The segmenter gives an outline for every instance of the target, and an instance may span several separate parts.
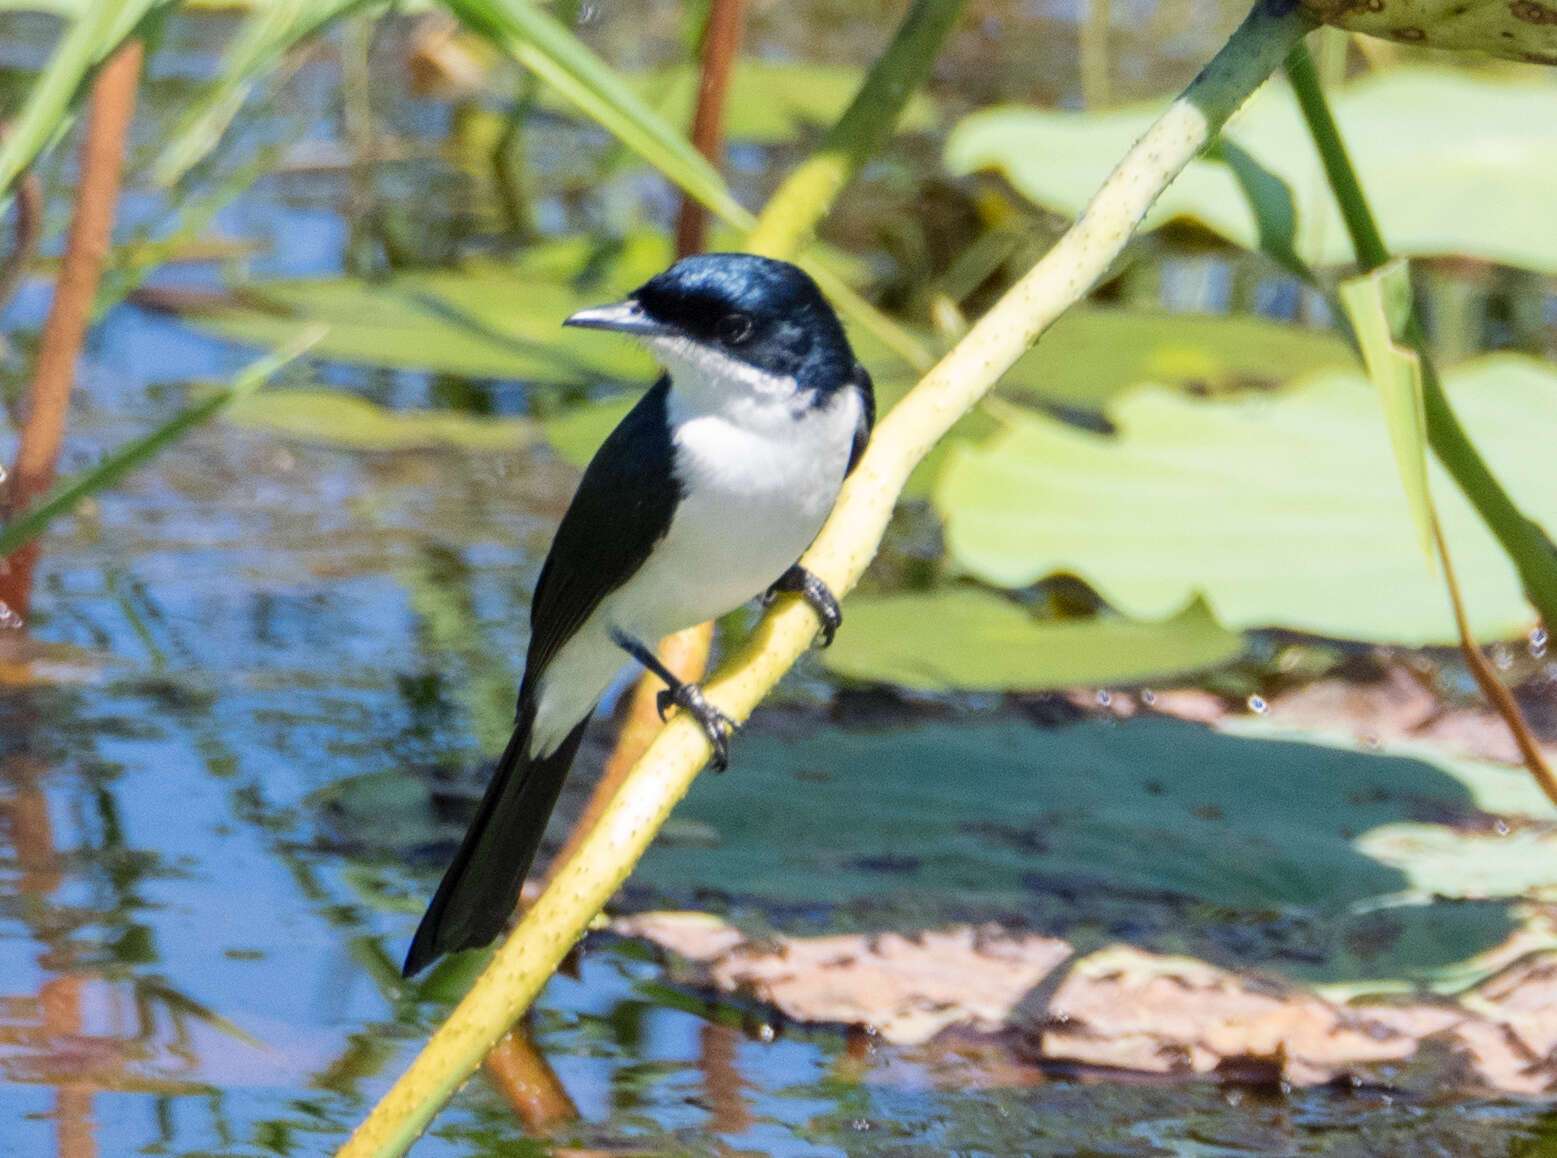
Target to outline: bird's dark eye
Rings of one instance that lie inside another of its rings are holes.
[[[753,333],[753,321],[748,315],[741,313],[731,313],[720,318],[716,328],[718,338],[726,344],[737,345],[746,341]]]

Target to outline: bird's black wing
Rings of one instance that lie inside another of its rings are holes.
[[[531,607],[531,634],[523,688],[532,691],[552,658],[588,618],[602,600],[636,572],[668,530],[682,491],[674,470],[674,450],[667,421],[668,376],[663,376],[634,406],[603,443],[588,467],[560,524],[538,581]]]
[[[850,475],[862,456],[868,443],[873,428],[875,417],[875,400],[872,380],[861,363],[855,362],[852,375],[852,384],[860,393],[862,400],[862,411],[860,420],[856,428],[845,475]]]

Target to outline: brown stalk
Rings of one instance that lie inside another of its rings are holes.
[[[739,1067],[739,1048],[745,1038],[735,1027],[715,1022],[708,1022],[701,1027],[699,1036],[700,1064],[704,1080],[704,1089],[710,1110],[710,1120],[706,1129],[712,1134],[722,1136],[745,1134],[753,1126],[753,1115],[745,1093],[747,1086]]]
[[[0,763],[0,780],[9,790],[0,818],[10,837],[16,860],[22,871],[17,892],[28,903],[42,901],[61,887],[62,877],[43,781],[48,767],[31,757],[23,756]],[[71,971],[74,953],[66,940],[35,932],[46,944],[39,963],[52,974],[40,985],[37,1002],[39,1039],[47,1050],[65,1052],[82,1031],[82,976]],[[58,1077],[52,1083],[55,1088],[56,1158],[97,1158],[92,1101],[96,1088],[89,1080]],[[12,724],[20,734],[28,734],[36,723],[29,712]]]
[[[744,27],[744,0],[713,0],[703,37],[699,93],[691,133],[691,141],[698,151],[717,167],[722,163],[725,100],[733,64],[739,53]],[[679,257],[702,252],[706,244],[707,213],[702,205],[684,195],[676,226],[676,250]]]
[[[1464,609],[1456,576],[1450,562],[1447,545],[1436,518],[1432,520],[1433,531],[1460,637],[1461,652],[1479,688],[1506,725],[1529,772],[1548,799],[1557,805],[1557,779],[1511,692],[1498,678],[1474,638]]]
[[[54,482],[75,371],[109,244],[122,175],[125,142],[135,103],[144,45],[136,38],[123,43],[101,67],[94,82],[82,151],[80,184],[54,298],[42,335],[8,499],[7,515],[21,510],[48,491]],[[37,539],[0,564],[0,603],[20,616],[26,612],[39,551]]]
[[[578,1119],[578,1111],[562,1084],[543,1056],[533,1043],[524,1025],[520,1024],[513,1027],[486,1058],[485,1065],[488,1077],[514,1109],[516,1115],[532,1136],[545,1136],[556,1126]]]

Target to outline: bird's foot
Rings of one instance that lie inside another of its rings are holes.
[[[657,693],[656,704],[660,717],[664,720],[673,705],[690,713],[702,727],[713,749],[712,766],[715,772],[724,772],[728,766],[728,739],[738,727],[737,722],[709,702],[697,684],[688,682],[679,682]]]
[[[843,619],[838,600],[822,580],[798,564],[792,566],[769,587],[762,597],[763,606],[768,606],[779,593],[799,593],[813,609],[821,621],[819,647],[829,647]]]

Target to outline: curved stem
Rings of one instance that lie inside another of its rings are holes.
[[[883,421],[804,564],[839,595],[853,587],[874,554],[903,485],[920,459],[1064,310],[1085,296],[1116,260],[1156,197],[1279,63],[1311,25],[1292,0],[1261,0],[1213,60],[1122,160],[1074,226]],[[629,873],[709,756],[708,742],[695,722],[680,714],[660,734],[579,848],[557,874],[454,1012],[340,1151],[340,1158],[385,1158],[403,1153],[492,1046],[535,998],[560,962]],[[736,656],[704,687],[710,699],[729,715],[742,720],[809,646],[817,628],[816,616],[803,602],[793,600],[775,607]]]
[[[1403,336],[1420,355],[1423,374],[1423,397],[1429,446],[1512,560],[1528,598],[1547,624],[1557,624],[1557,551],[1540,526],[1525,516],[1497,479],[1459,421],[1446,396],[1417,317],[1413,314]],[[1298,43],[1287,57],[1286,70],[1362,267],[1371,272],[1391,259],[1305,45]]]

